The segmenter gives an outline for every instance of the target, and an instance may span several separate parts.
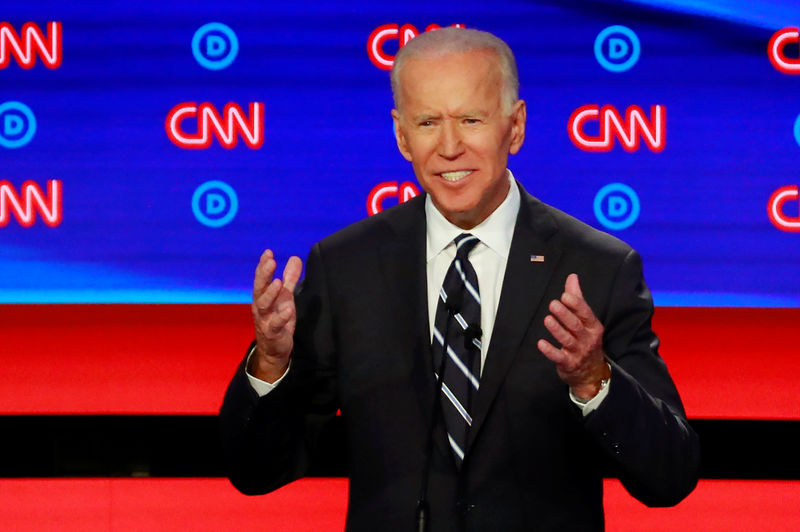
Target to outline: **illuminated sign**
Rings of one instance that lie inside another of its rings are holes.
[[[641,139],[652,152],[659,152],[664,149],[666,140],[666,108],[662,105],[652,105],[649,120],[640,106],[633,105],[626,109],[624,121],[618,111],[613,106],[607,105],[600,107],[596,105],[585,105],[575,110],[571,115],[568,121],[568,133],[573,144],[584,151],[597,152],[606,152],[613,149],[615,136],[626,151],[633,152],[639,149]],[[587,122],[599,122],[599,133],[593,136],[586,133],[585,126]]]
[[[769,219],[774,226],[782,231],[791,232],[800,232],[800,191],[796,185],[788,185],[775,190],[769,199],[767,208]],[[784,209],[784,205],[790,201],[795,204],[795,208],[798,212],[798,215],[793,217],[787,214]]]
[[[366,205],[367,211],[370,216],[376,214],[384,209],[383,202],[389,198],[397,198],[398,203],[403,203],[420,194],[418,188],[412,182],[404,182],[400,185],[396,182],[384,182],[377,185],[373,188],[368,197]]]
[[[367,50],[368,56],[374,65],[383,70],[391,70],[393,65],[394,56],[385,51],[384,46],[387,41],[393,40],[398,41],[398,49],[406,44],[420,33],[416,27],[410,24],[406,24],[399,26],[396,24],[385,24],[375,28],[368,38],[367,43]],[[426,32],[442,28],[436,24],[431,24],[423,30]],[[464,28],[464,24],[453,24],[452,27]]]
[[[221,116],[211,103],[184,102],[175,106],[168,114],[165,123],[165,129],[170,140],[177,146],[188,149],[204,149],[210,147],[213,134],[222,146],[229,149],[235,147],[240,135],[245,145],[252,149],[257,149],[262,146],[264,139],[264,104],[260,102],[253,102],[249,104],[249,116],[245,114],[241,107],[235,103],[227,103]],[[190,120],[197,125],[195,134],[183,130],[183,122]]]
[[[232,221],[238,211],[238,197],[234,189],[225,182],[215,180],[206,182],[199,186],[192,195],[192,211],[198,221],[204,225],[215,228],[224,226]]]
[[[599,33],[595,40],[594,47],[594,53],[597,60],[604,69],[613,72],[623,72],[628,70],[636,64],[640,56],[641,50],[640,42],[635,32],[629,28],[619,25],[615,25],[606,28]]]
[[[593,209],[596,217],[603,226],[612,230],[620,230],[628,228],[637,220],[641,210],[640,201],[634,189],[622,183],[611,183],[601,188],[594,198]]]
[[[220,70],[229,66],[237,56],[239,48],[238,39],[234,31],[225,24],[214,22],[201,26],[195,33],[191,42],[193,56],[200,65],[210,70]]]
[[[49,180],[47,186],[47,194],[44,193],[37,183],[30,181],[23,182],[19,195],[11,183],[7,181],[0,181],[0,228],[4,227],[9,223],[12,213],[20,225],[24,227],[31,227],[35,222],[38,214],[47,226],[56,227],[62,223],[62,182],[58,180]]]
[[[767,49],[769,59],[775,69],[786,74],[800,74],[800,58],[788,58],[785,54],[785,47],[790,43],[795,43],[800,44],[800,33],[797,27],[788,27],[780,30],[773,34],[769,41]]]
[[[24,69],[29,69],[35,66],[37,55],[48,69],[56,69],[62,64],[62,22],[49,22],[47,26],[48,30],[46,37],[37,24],[30,22],[24,24],[18,35],[14,29],[8,22],[0,22],[0,69],[7,68],[12,55],[20,67]]]
[[[794,123],[793,129],[793,133],[796,141],[799,146],[800,146],[800,116],[799,114]]]
[[[22,102],[13,101],[0,104],[0,146],[11,149],[19,148],[29,143],[32,139],[36,131],[37,125],[35,116],[30,108]]]

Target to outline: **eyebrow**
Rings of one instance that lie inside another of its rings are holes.
[[[434,113],[422,113],[424,114],[415,115],[415,116],[411,118],[416,122],[428,120],[440,117],[440,114]]]
[[[475,110],[470,111],[462,112],[453,117],[459,119],[474,117],[485,117],[490,114],[484,111]],[[423,113],[412,117],[415,122],[427,120],[440,118],[442,114],[438,113]]]

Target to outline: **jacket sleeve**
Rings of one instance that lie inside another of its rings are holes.
[[[664,362],[658,354],[659,341],[651,327],[653,308],[652,298],[643,278],[640,256],[631,249],[621,265],[608,297],[607,309],[600,318],[605,327],[604,348],[612,369],[611,386],[608,395],[597,409],[585,418],[585,427],[614,465],[622,483],[633,496],[649,506],[670,506],[678,503],[694,489],[699,475],[700,451],[698,437],[687,421],[682,403]]]
[[[246,358],[238,367],[228,387],[219,415],[219,422],[223,452],[229,478],[236,488],[246,494],[262,494],[276,489],[304,475],[314,454],[317,437],[327,423],[335,414],[337,407],[335,355],[332,320],[319,244],[316,244],[307,259],[305,278],[295,294],[297,317],[291,367],[281,383],[260,399],[249,383],[245,371]]]

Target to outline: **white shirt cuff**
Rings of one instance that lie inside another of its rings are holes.
[[[587,401],[582,401],[574,395],[571,388],[569,392],[570,398],[581,410],[584,417],[599,407],[602,402],[608,394],[611,384],[611,378],[609,378],[606,386],[602,387],[598,393],[594,397]]]
[[[291,366],[291,360],[284,374],[273,383],[266,382],[253,376],[246,370],[246,375],[251,386],[260,398],[271,392],[275,387],[279,385],[288,372]],[[249,367],[250,359],[256,350],[254,345],[248,354],[245,368]]]

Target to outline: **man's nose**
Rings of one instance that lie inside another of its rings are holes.
[[[440,133],[438,150],[441,157],[448,159],[455,159],[463,153],[464,148],[461,136],[458,128],[458,124],[453,121],[444,121]]]

